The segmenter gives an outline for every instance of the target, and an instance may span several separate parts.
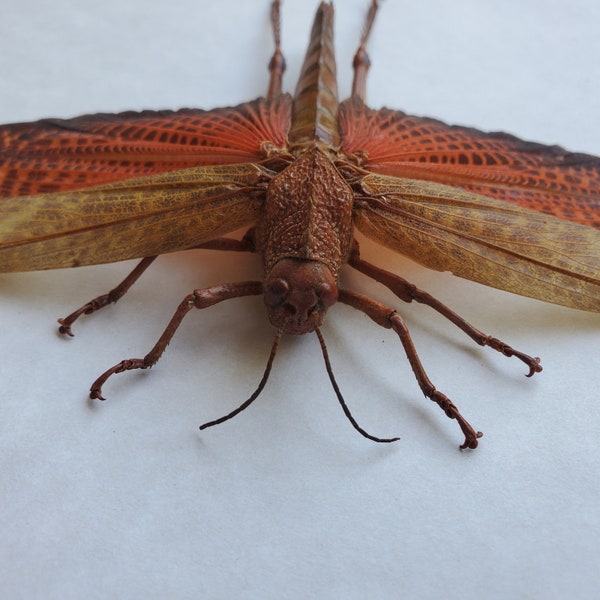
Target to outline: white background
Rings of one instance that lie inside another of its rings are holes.
[[[334,307],[323,330],[340,385],[357,420],[374,435],[402,437],[394,446],[377,445],[359,436],[343,416],[326,376],[315,336],[284,340],[264,394],[237,419],[200,433],[197,425],[228,412],[249,396],[262,374],[273,334],[260,299],[237,300],[188,316],[160,363],[151,371],[118,375],[105,386],[106,404],[86,402],[86,390],[98,374],[125,357],[144,356],[183,296],[196,286],[261,277],[255,256],[208,253],[163,256],[118,305],[75,324],[75,339],[60,339],[52,321],[115,285],[134,265],[129,263],[61,271],[0,275],[0,511],[0,595],[5,598],[464,598],[593,598],[598,588],[599,519],[599,316],[528,300],[424,269],[366,242],[363,256],[412,280],[458,310],[475,325],[544,360],[544,373],[526,380],[524,365],[473,345],[462,333],[422,306],[401,306],[432,380],[485,435],[476,452],[459,452],[460,430],[418,390],[396,337],[347,307]],[[0,28],[0,122],[142,108],[210,107],[238,103],[264,94],[271,46],[267,1],[21,1],[3,7]],[[600,155],[600,5],[594,0],[436,1],[383,1],[370,49],[369,102],[563,146]],[[290,0],[283,5],[283,43],[289,65],[284,87],[293,91],[316,3]],[[341,97],[349,93],[352,60],[367,0],[337,1],[336,40]],[[401,304],[375,284],[349,273],[343,283],[395,305]]]

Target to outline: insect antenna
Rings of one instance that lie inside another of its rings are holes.
[[[337,396],[339,402],[346,416],[356,430],[365,437],[373,441],[381,443],[387,443],[394,442],[400,439],[399,437],[389,438],[381,438],[373,436],[360,427],[352,415],[342,395],[333,373],[326,346],[324,339],[319,329],[316,327],[315,332],[319,340],[325,363],[327,372],[329,376],[332,386]]]
[[[237,408],[228,414],[220,418],[203,424],[198,428],[201,430],[220,424],[234,417],[248,407],[259,396],[267,382],[283,331],[277,330],[271,349],[267,364],[262,378],[253,394],[242,404]]]

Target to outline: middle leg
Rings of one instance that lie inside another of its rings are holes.
[[[73,337],[72,326],[81,315],[89,315],[105,307],[115,303],[126,294],[131,287],[154,261],[158,256],[144,257],[128,276],[117,286],[107,293],[99,296],[89,301],[66,317],[58,319],[60,325],[59,333]],[[189,250],[200,249],[247,252],[256,252],[250,232],[241,240],[223,237],[214,239],[189,249]]]
[[[502,341],[479,330],[437,299],[400,277],[360,259],[358,249],[356,245],[348,262],[352,267],[387,287],[399,298],[405,302],[409,303],[413,301],[427,305],[452,322],[480,346],[487,346],[499,352],[508,357],[516,357],[529,367],[528,377],[542,371],[539,358],[530,356],[514,348]]]

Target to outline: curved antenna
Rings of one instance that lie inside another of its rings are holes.
[[[220,418],[203,424],[198,428],[201,430],[220,424],[234,417],[248,407],[261,393],[268,379],[281,337],[282,333],[282,330],[277,330],[272,346],[269,358],[262,378],[255,391],[246,401],[237,408],[228,414]]]
[[[356,430],[365,437],[373,441],[381,443],[389,443],[394,442],[400,439],[399,437],[389,438],[381,438],[373,436],[360,427],[352,415],[341,393],[333,373],[326,346],[324,339],[319,329],[316,327],[315,332],[319,340],[325,363],[327,372],[334,390],[337,396],[339,402],[346,416]]]

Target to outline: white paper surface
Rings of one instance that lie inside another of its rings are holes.
[[[232,410],[252,393],[262,374],[273,334],[260,299],[235,300],[189,316],[155,369],[116,376],[105,387],[107,403],[86,402],[86,389],[102,371],[124,358],[145,355],[185,294],[198,286],[261,277],[256,257],[214,252],[161,257],[120,303],[74,325],[75,339],[60,339],[52,322],[119,282],[135,263],[49,272],[0,275],[0,515],[0,596],[7,598],[465,598],[593,598],[597,592],[599,461],[600,316],[521,298],[418,267],[403,258],[364,241],[363,257],[400,274],[455,308],[474,325],[543,360],[544,373],[526,380],[524,365],[473,345],[463,334],[425,307],[401,304],[377,285],[349,272],[343,283],[398,307],[405,316],[431,379],[485,435],[476,452],[459,452],[460,430],[418,390],[396,336],[343,305],[331,310],[324,331],[339,384],[357,421],[374,435],[402,437],[394,446],[377,445],[360,437],[345,419],[328,382],[315,336],[284,340],[263,396],[235,420],[200,433],[197,426]],[[265,93],[271,45],[267,2],[117,1],[92,2],[23,0],[3,8],[0,29],[0,123],[126,110],[233,105]],[[383,2],[370,48],[369,102],[488,130],[504,130],[524,138],[600,155],[600,6],[596,1],[406,2]],[[316,6],[300,0],[287,0],[283,6],[283,45],[289,68],[283,84],[293,92]],[[336,2],[336,40],[341,97],[349,94],[352,57],[368,2],[351,0]]]

